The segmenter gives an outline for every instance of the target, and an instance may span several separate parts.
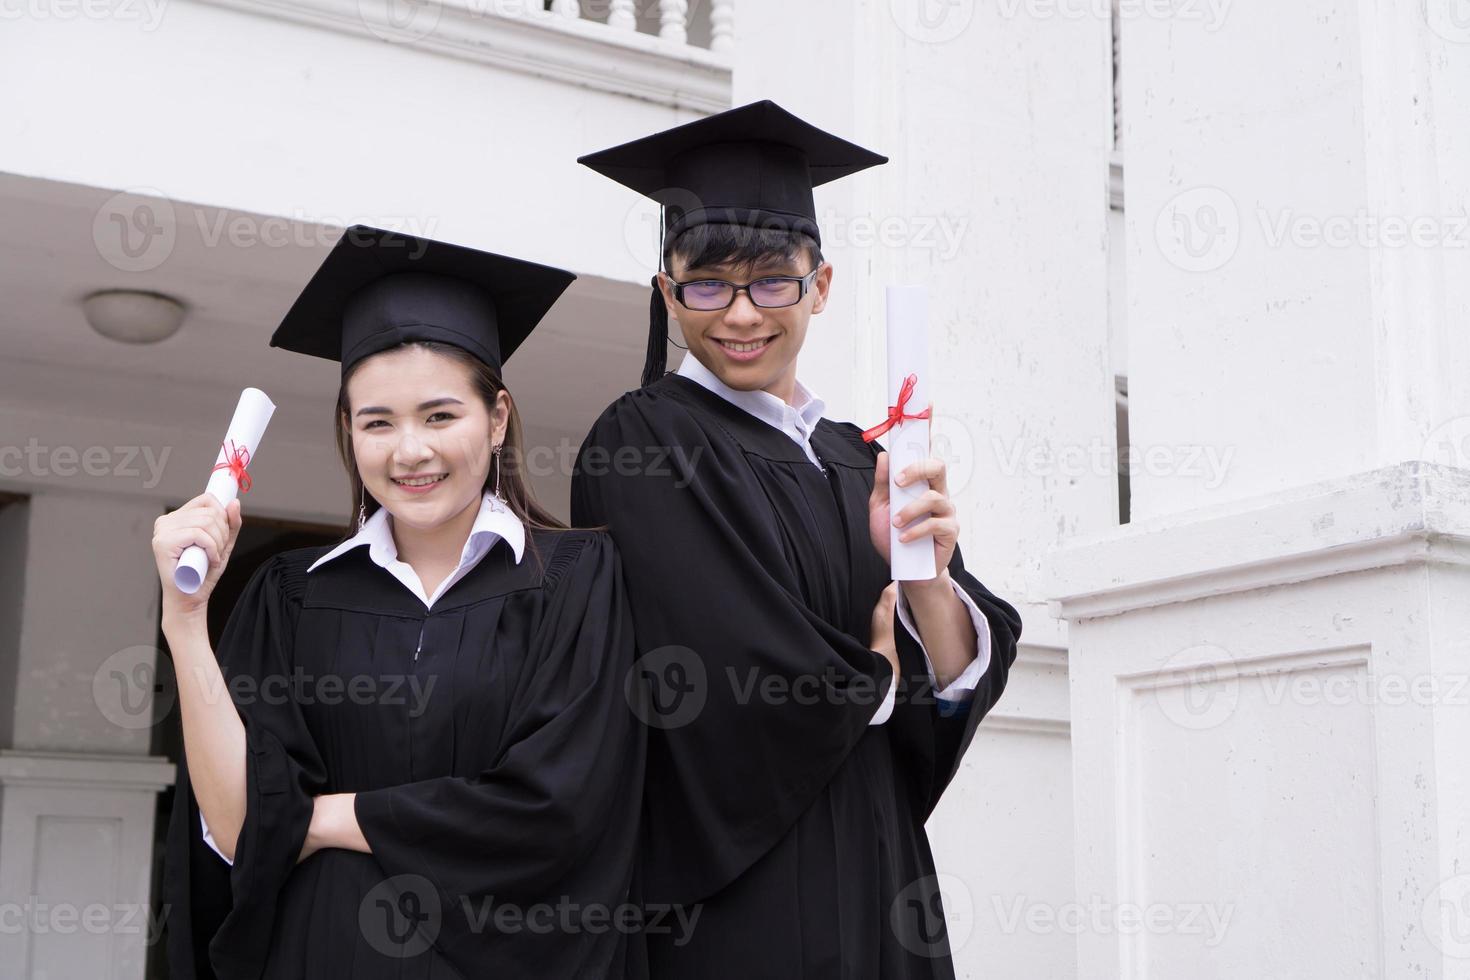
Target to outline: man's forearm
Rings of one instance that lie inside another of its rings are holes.
[[[978,638],[969,611],[956,593],[948,570],[944,569],[935,579],[921,581],[904,581],[901,587],[913,615],[920,639],[929,656],[936,677],[936,690],[943,690],[976,658],[978,647]]]

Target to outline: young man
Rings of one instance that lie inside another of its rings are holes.
[[[797,360],[811,317],[826,305],[833,269],[822,257],[811,187],[887,160],[817,129],[770,102],[761,101],[583,158],[581,162],[664,204],[664,237],[643,386],[619,398],[598,418],[580,452],[571,494],[574,524],[607,524],[620,550],[633,611],[650,734],[643,831],[642,896],[650,911],[680,905],[691,930],[660,929],[651,913],[646,934],[653,978],[925,978],[954,976],[924,822],[953,775],[979,721],[1001,695],[1022,627],[1017,613],[964,569],[942,460],[928,459],[901,482],[927,478],[932,490],[898,516],[908,536],[933,533],[939,577],[899,588],[896,630],[889,615],[887,456],[854,425],[822,418],[823,403],[796,379]],[[689,351],[675,374],[663,374],[667,318],[675,319]]]

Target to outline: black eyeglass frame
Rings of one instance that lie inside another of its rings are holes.
[[[764,276],[744,284],[738,284],[724,280],[714,279],[702,279],[679,282],[669,277],[669,281],[674,298],[685,308],[695,312],[717,312],[729,308],[742,290],[754,306],[764,309],[779,309],[788,308],[801,302],[809,290],[816,276],[826,263],[822,261],[810,272],[803,276]],[[701,284],[718,284],[732,288],[730,300],[722,306],[713,308],[691,308],[684,300],[684,288]],[[799,287],[798,295],[792,302],[776,305],[768,305],[757,302],[749,287],[764,282],[797,282]]]

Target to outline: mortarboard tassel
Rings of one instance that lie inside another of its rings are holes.
[[[658,286],[658,279],[656,275],[652,281],[652,290],[650,304],[650,324],[645,364],[641,382],[641,386],[648,386],[662,378],[667,371],[667,361],[668,313],[662,294]]]

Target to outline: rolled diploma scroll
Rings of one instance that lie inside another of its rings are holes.
[[[230,447],[243,447],[249,456],[249,464],[253,464],[259,443],[276,407],[265,393],[255,388],[246,388],[242,392],[216,462],[216,468],[211,474],[205,490],[226,506],[238,496],[239,489],[235,476],[227,466]],[[205,549],[192,544],[181,554],[174,573],[174,582],[181,592],[192,595],[199,589],[208,572],[208,557]]]
[[[887,398],[895,405],[905,381],[911,374],[917,376],[917,383],[904,409],[904,415],[917,414],[930,406],[927,331],[927,292],[923,286],[888,286],[886,290],[887,340],[888,351]],[[926,419],[905,419],[889,429],[885,440],[889,458],[890,517],[930,489],[926,479],[901,487],[897,485],[896,478],[906,467],[930,456],[930,421]],[[936,577],[933,535],[928,535],[906,542],[899,541],[899,535],[905,528],[894,527],[890,521],[891,575],[897,581],[926,580]]]

